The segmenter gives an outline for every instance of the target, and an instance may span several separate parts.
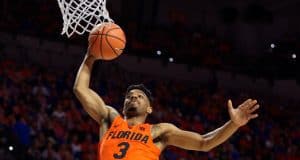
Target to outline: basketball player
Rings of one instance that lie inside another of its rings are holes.
[[[183,130],[178,128],[174,125],[169,123],[149,124],[145,122],[147,115],[152,113],[155,108],[153,109],[151,105],[151,101],[152,99],[150,91],[143,86],[145,85],[133,85],[128,87],[124,101],[123,112],[123,117],[112,107],[107,105],[96,92],[89,88],[90,78],[92,67],[95,59],[91,54],[86,54],[77,75],[74,86],[74,92],[87,113],[96,121],[97,121],[100,127],[100,140],[98,150],[98,159],[105,160],[158,160],[161,152],[168,146],[175,146],[183,149],[190,150],[203,151],[207,152],[222,143],[226,140],[243,125],[247,124],[248,121],[257,117],[258,115],[254,112],[260,107],[256,100],[248,99],[236,108],[233,107],[231,100],[228,101],[228,111],[230,116],[230,120],[220,127],[213,131],[203,135],[193,132]]]

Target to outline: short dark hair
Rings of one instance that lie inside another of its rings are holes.
[[[148,98],[150,102],[150,104],[153,100],[152,94],[150,90],[146,88],[147,87],[143,84],[133,84],[135,85],[131,85],[127,88],[126,95],[132,90],[134,89],[138,89],[144,92],[145,94]]]

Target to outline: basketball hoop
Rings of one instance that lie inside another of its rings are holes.
[[[63,20],[63,28],[61,34],[65,34],[69,37],[70,37],[75,33],[76,33],[80,35],[84,34],[86,32],[90,32],[92,29],[96,24],[100,24],[106,22],[112,22],[113,24],[113,20],[109,17],[109,14],[106,8],[106,0],[57,0],[58,3],[62,14]]]

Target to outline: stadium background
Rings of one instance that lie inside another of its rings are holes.
[[[112,62],[98,62],[93,73],[92,86],[105,100],[109,104],[121,110],[124,93],[127,86],[132,83],[145,83],[155,95],[154,107],[155,113],[149,117],[149,122],[170,122],[184,129],[205,133],[221,125],[229,118],[226,109],[226,99],[231,98],[236,105],[249,96],[257,98],[261,102],[260,117],[241,129],[227,142],[207,153],[180,150],[172,147],[166,150],[161,156],[162,160],[232,159],[283,159],[292,160],[300,159],[299,150],[299,97],[300,93],[299,74],[299,30],[300,26],[299,17],[300,2],[296,0],[281,1],[277,0],[216,1],[142,0],[108,0],[107,7],[113,20],[125,30],[128,41],[124,55]],[[0,119],[0,159],[95,159],[98,139],[98,126],[82,109],[72,92],[74,77],[86,50],[87,42],[87,35],[70,37],[61,36],[62,18],[56,1],[48,0],[11,1],[3,0],[0,4]]]

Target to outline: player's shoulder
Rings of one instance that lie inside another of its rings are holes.
[[[120,116],[119,112],[114,108],[108,105],[106,105],[106,106],[108,110],[108,119],[109,123],[113,123],[113,122],[116,118]]]
[[[151,133],[153,137],[153,138],[160,137],[168,132],[169,132],[173,130],[177,129],[177,128],[174,124],[168,123],[159,123],[157,124],[153,124],[151,128]]]
[[[153,124],[152,127],[154,128],[161,129],[172,128],[176,127],[174,124],[170,123],[156,123],[158,124]]]

